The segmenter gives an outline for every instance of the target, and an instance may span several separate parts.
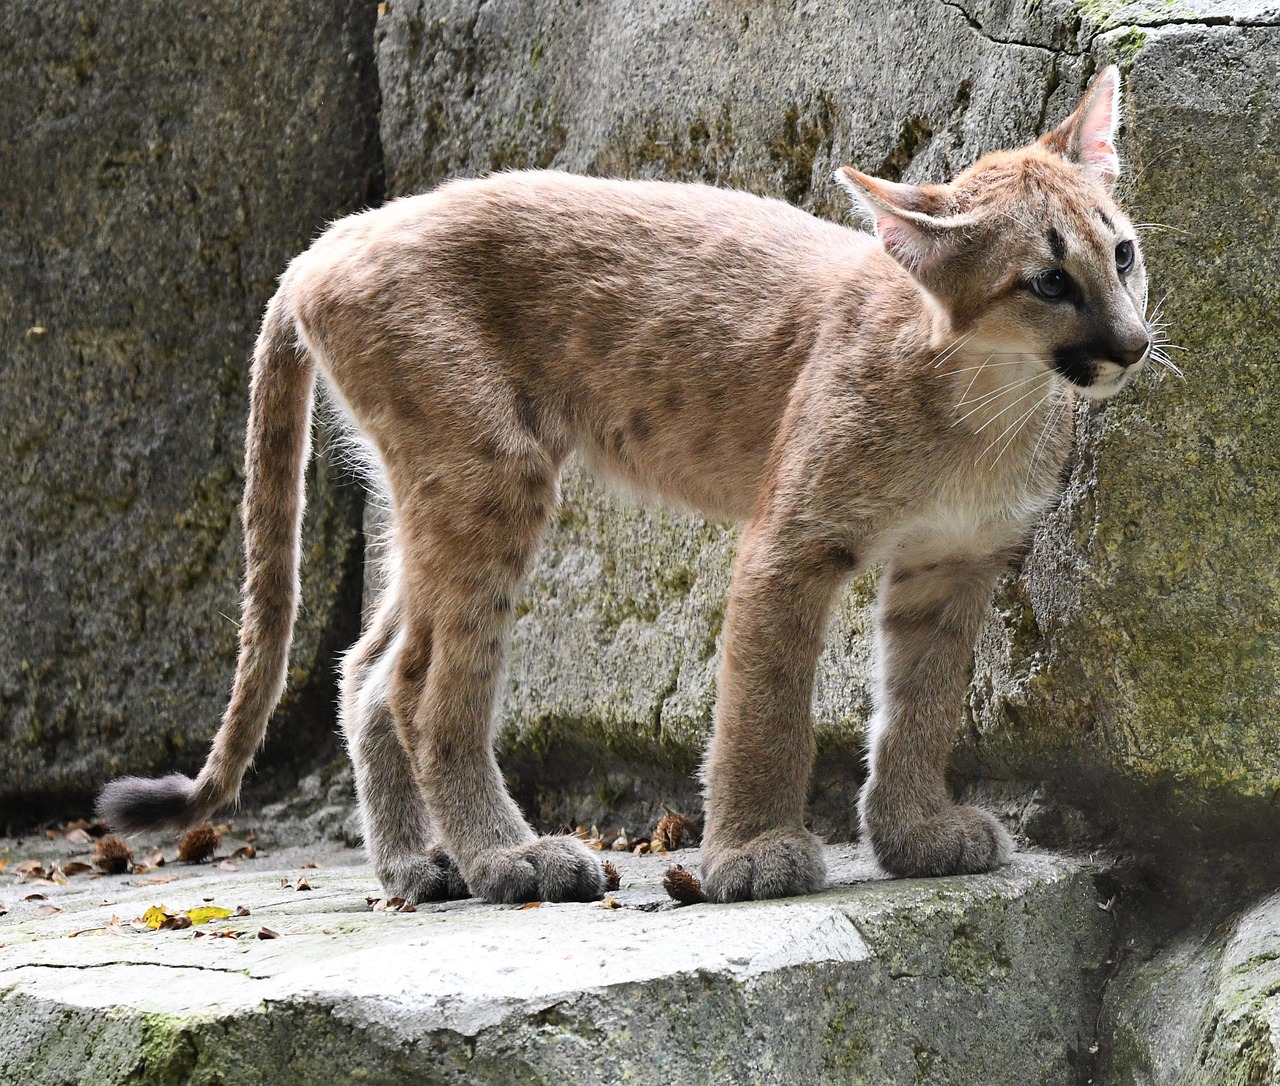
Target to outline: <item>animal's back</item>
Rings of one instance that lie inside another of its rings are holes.
[[[465,414],[491,414],[524,426],[559,455],[576,447],[607,472],[633,486],[710,512],[741,516],[751,507],[787,396],[832,310],[831,297],[857,290],[871,263],[880,276],[904,275],[869,236],[822,221],[778,201],[698,185],[608,180],[539,171],[460,181],[338,224],[292,266],[284,281],[301,322],[363,426],[386,414],[388,405],[360,399],[412,401],[424,392],[400,385],[404,356],[417,356],[413,369],[436,397],[458,402]]]

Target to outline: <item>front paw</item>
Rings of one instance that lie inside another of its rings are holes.
[[[549,836],[522,845],[489,850],[478,855],[467,867],[467,883],[475,896],[494,903],[589,901],[601,899],[604,891],[604,876],[599,858],[575,837]]]
[[[865,826],[876,858],[886,871],[898,877],[922,877],[985,873],[1003,865],[1010,859],[1015,847],[1012,838],[993,815],[978,808],[963,806],[950,806],[930,816],[905,825],[886,824],[878,819]]]
[[[376,873],[387,897],[398,897],[414,903],[469,898],[470,892],[452,857],[441,847],[429,849],[425,855],[387,861],[377,866]]]
[[[723,903],[752,899],[779,898],[813,893],[826,887],[826,871],[821,842],[805,830],[773,830],[760,835],[743,846],[720,848],[712,840],[704,844],[701,863],[702,887],[709,901]]]

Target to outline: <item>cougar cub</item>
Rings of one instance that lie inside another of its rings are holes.
[[[496,902],[593,899],[603,892],[599,860],[574,837],[535,835],[507,793],[492,750],[495,695],[523,576],[555,510],[560,469],[574,451],[630,489],[744,523],[727,610],[715,729],[707,759],[703,889],[716,902],[813,892],[825,883],[821,845],[802,822],[814,748],[810,714],[813,675],[832,601],[851,575],[874,564],[884,568],[876,616],[877,676],[861,822],[881,864],[900,876],[989,871],[1010,855],[1011,838],[987,811],[952,804],[944,780],[976,637],[994,585],[1057,493],[1074,397],[1107,398],[1127,384],[1149,354],[1145,268],[1133,227],[1110,196],[1117,172],[1118,73],[1106,68],[1071,117],[1027,148],[988,155],[947,184],[917,186],[878,180],[846,167],[837,173],[874,235],[823,222],[780,202],[703,186],[520,172],[462,181],[339,221],[290,265],[266,311],[254,358],[243,513],[247,567],[238,665],[231,702],[198,778],[120,779],[104,789],[99,810],[114,827],[186,826],[233,802],[283,688],[295,609],[303,476],[317,371],[368,451],[393,513],[389,582],[371,626],[345,659],[341,709],[373,863],[387,893],[420,900],[472,894]]]

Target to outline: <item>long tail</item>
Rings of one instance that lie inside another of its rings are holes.
[[[242,508],[246,556],[246,569],[238,660],[232,696],[203,768],[194,781],[179,773],[159,779],[128,777],[109,782],[98,798],[97,813],[109,826],[122,831],[164,827],[182,828],[204,820],[237,798],[242,779],[264,737],[271,714],[283,692],[299,590],[300,531],[304,502],[304,469],[309,453],[315,365],[310,353],[298,341],[295,321],[281,290],[268,305],[255,350],[246,443],[246,482]]]

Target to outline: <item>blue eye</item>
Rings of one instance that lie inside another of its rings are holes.
[[[1063,299],[1067,294],[1071,285],[1071,279],[1065,272],[1056,269],[1039,274],[1031,280],[1030,285],[1033,292],[1043,299],[1049,301],[1055,301]]]
[[[1117,270],[1122,275],[1131,270],[1135,261],[1135,248],[1133,242],[1127,240],[1119,243],[1115,250],[1115,259]]]

